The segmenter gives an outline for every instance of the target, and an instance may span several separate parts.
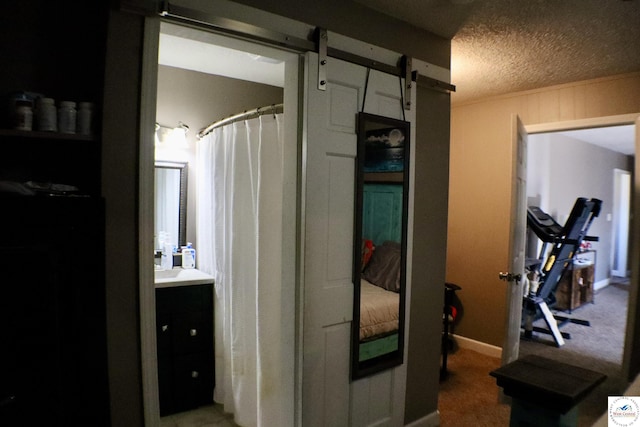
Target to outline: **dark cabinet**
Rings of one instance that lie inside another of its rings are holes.
[[[103,225],[103,203],[102,199],[57,197],[3,197],[0,201],[0,293],[0,427],[54,426],[110,426],[107,368]]]
[[[214,374],[213,311],[213,286],[209,284],[201,285],[182,286],[156,289],[156,316],[160,410],[162,416],[195,408],[213,402]]]
[[[103,98],[106,41],[110,2],[89,2],[27,0],[16,2],[4,2],[0,22],[4,37],[0,37],[0,51],[3,61],[0,74],[0,427],[56,426],[111,426],[107,363],[104,215],[104,202],[101,198],[101,114]],[[97,107],[94,137],[45,132],[14,130],[13,105],[9,100],[23,90],[54,98],[58,107],[63,100],[94,102]],[[23,186],[28,180],[40,187],[52,184],[77,187],[80,194],[93,197],[60,197],[61,191],[38,191],[38,196],[16,196],[26,192]],[[117,364],[117,351],[114,347],[113,352]]]

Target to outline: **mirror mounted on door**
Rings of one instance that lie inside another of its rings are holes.
[[[356,172],[356,188],[354,226],[354,264],[353,268],[354,300],[352,331],[352,354],[351,377],[354,380],[403,364],[405,308],[407,220],[408,205],[410,144],[410,122],[364,113],[358,113],[358,146]]]

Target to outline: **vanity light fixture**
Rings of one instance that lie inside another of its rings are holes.
[[[179,120],[177,127],[168,127],[156,123],[155,132],[155,144],[157,145],[174,148],[186,148],[187,144],[186,135],[189,130],[189,126]]]

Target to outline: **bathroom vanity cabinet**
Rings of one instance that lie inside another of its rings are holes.
[[[156,316],[160,410],[162,416],[195,408],[213,402],[214,374],[213,311],[213,284],[192,285],[156,288]]]

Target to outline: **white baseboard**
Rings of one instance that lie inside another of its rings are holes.
[[[597,291],[609,285],[611,279],[607,278],[594,283],[594,291]]]
[[[466,348],[491,357],[502,358],[502,348],[461,336],[453,334],[456,341],[461,348]]]
[[[502,358],[502,348],[458,335],[454,334],[454,338],[460,347],[472,350],[485,355],[498,358]],[[611,279],[607,278],[594,283],[594,291],[597,291],[609,285]]]
[[[439,412],[435,411],[411,423],[406,425],[406,427],[436,427],[440,426],[440,421]]]

